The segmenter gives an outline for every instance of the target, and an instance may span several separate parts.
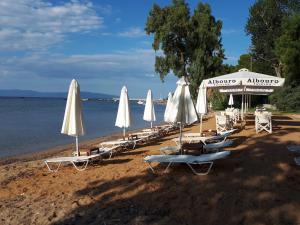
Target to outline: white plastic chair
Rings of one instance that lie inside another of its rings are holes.
[[[256,133],[258,133],[264,130],[268,132],[268,133],[272,133],[272,124],[271,113],[265,112],[259,113],[261,112],[256,112],[255,115],[255,123]]]
[[[228,130],[230,126],[229,117],[230,116],[222,115],[216,115],[216,127],[217,133],[223,132]]]

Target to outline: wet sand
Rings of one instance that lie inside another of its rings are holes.
[[[0,168],[0,224],[141,224],[215,224],[246,225],[300,224],[300,167],[295,165],[293,159],[298,154],[290,152],[285,148],[289,144],[300,144],[300,116],[289,115],[273,116],[273,135],[265,132],[256,134],[254,128],[254,119],[249,117],[245,128],[232,135],[234,146],[226,149],[233,152],[228,158],[216,161],[210,173],[205,176],[195,176],[186,165],[173,165],[167,173],[163,173],[164,166],[155,166],[156,174],[151,173],[143,159],[146,155],[160,154],[159,148],[168,145],[175,145],[171,139],[179,134],[168,135],[155,143],[120,153],[110,159],[88,166],[87,170],[80,172],[76,171],[72,166],[62,166],[57,173],[50,173],[41,159],[55,155],[70,155],[72,150],[59,149],[29,156],[2,161]],[[204,129],[215,129],[214,119],[210,118],[204,122]],[[185,132],[195,132],[199,131],[199,125],[185,128]],[[84,144],[86,148],[95,144],[100,140],[93,140]]]

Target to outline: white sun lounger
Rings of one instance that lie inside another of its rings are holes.
[[[61,165],[62,163],[67,164],[71,163],[75,168],[76,170],[81,171],[85,170],[89,162],[93,159],[98,158],[96,157],[101,157],[103,153],[101,153],[97,154],[88,156],[81,156],[63,157],[59,157],[55,158],[47,159],[44,161],[46,165],[50,172],[57,172]],[[49,164],[58,164],[57,168],[53,169],[52,170]],[[79,163],[83,163],[83,165],[79,167],[76,164]]]
[[[231,140],[225,140],[224,138],[224,140],[220,142],[212,143],[204,145],[203,144],[203,149],[206,151],[219,151],[224,148],[231,146],[233,143],[233,141]]]
[[[288,150],[292,152],[295,152],[300,153],[300,145],[290,145],[286,147],[288,148]]]
[[[168,155],[170,153],[174,154],[175,153],[179,153],[180,151],[180,147],[178,146],[166,146],[161,148],[160,149],[161,153],[166,154],[164,155]]]
[[[194,174],[199,175],[207,175],[210,171],[213,165],[213,161],[215,160],[224,158],[230,154],[230,151],[224,151],[220,152],[207,154],[203,154],[199,156],[187,155],[154,155],[145,157],[144,160],[146,162],[150,165],[149,166],[153,173],[155,173],[154,169],[151,165],[151,163],[155,162],[160,163],[166,163],[168,164],[165,170],[165,173],[171,165],[177,163],[183,163],[187,164]],[[208,165],[208,169],[204,172],[197,172],[191,165],[196,164],[201,165],[206,164]]]
[[[295,157],[294,160],[297,165],[300,166],[300,157]]]

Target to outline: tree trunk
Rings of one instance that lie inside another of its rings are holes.
[[[275,71],[277,77],[282,78],[283,66],[283,65],[280,61],[279,63],[273,64],[273,67]]]

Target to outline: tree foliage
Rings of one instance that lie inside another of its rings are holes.
[[[282,34],[277,41],[275,50],[276,54],[284,66],[283,69],[286,79],[286,83],[290,84],[293,86],[300,84],[300,13],[296,14],[290,16],[285,19],[282,25]]]
[[[145,29],[148,34],[153,34],[154,38],[152,46],[155,51],[162,51],[156,56],[155,65],[155,70],[160,76],[161,80],[164,80],[165,76],[172,72],[178,77],[187,76],[191,84],[192,95],[195,96],[201,81],[205,78],[214,76],[221,67],[224,56],[224,51],[221,42],[221,31],[222,25],[221,21],[215,19],[211,14],[211,10],[208,4],[199,3],[192,16],[188,4],[183,0],[173,0],[172,4],[163,8],[156,4],[154,4],[148,16]]]
[[[281,78],[282,74],[283,65],[282,63],[276,54],[275,49],[275,44],[277,39],[281,36],[282,32],[282,23],[285,17],[292,14],[298,13],[300,8],[300,0],[257,0],[254,5],[250,8],[248,20],[246,26],[246,31],[251,37],[253,48],[252,53],[256,61],[263,65],[265,61],[266,62],[273,67],[277,76]]]

